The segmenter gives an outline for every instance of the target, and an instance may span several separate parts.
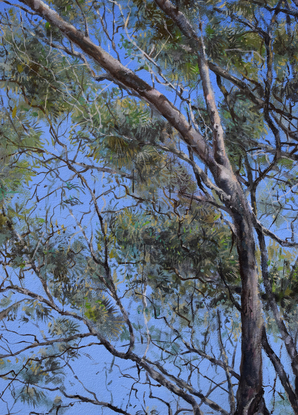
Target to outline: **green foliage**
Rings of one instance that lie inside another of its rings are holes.
[[[195,287],[201,294],[196,297],[196,310],[209,305],[229,304],[229,295],[221,295],[224,285],[218,274],[219,266],[235,286],[239,284],[238,267],[238,262],[235,258],[229,235],[224,228],[218,214],[205,206],[201,208],[190,208],[189,201],[183,201],[169,200],[169,202],[178,205],[173,215],[158,213],[158,209],[150,211],[149,206],[145,214],[126,208],[113,224],[111,230],[117,242],[115,247],[116,259],[119,264],[127,264],[127,275],[126,280],[129,287],[135,287],[146,282],[153,292],[152,299],[153,303],[148,306],[148,313],[154,316],[159,308],[158,314],[167,310],[173,310],[173,319],[177,319],[174,308],[179,307],[179,313],[187,319],[191,318],[192,311],[186,304],[190,293]],[[180,320],[181,325],[185,324],[185,320]]]
[[[2,39],[0,54],[0,78],[2,94],[0,104],[0,259],[2,267],[0,311],[3,333],[12,327],[11,354],[24,347],[11,361],[7,343],[0,361],[1,376],[8,382],[21,382],[16,388],[11,387],[13,399],[34,407],[47,407],[49,413],[67,408],[67,379],[78,380],[72,367],[76,359],[100,360],[98,350],[104,344],[129,361],[128,346],[135,334],[133,353],[158,368],[157,363],[176,376],[203,390],[205,374],[200,368],[202,355],[222,356],[214,341],[219,332],[218,315],[222,315],[223,327],[221,334],[232,367],[241,337],[241,318],[239,308],[242,290],[235,233],[230,209],[206,183],[193,167],[204,167],[192,148],[182,141],[180,133],[137,93],[110,78],[92,59],[69,42],[54,25],[28,13],[20,15],[10,8],[7,14],[1,14]],[[225,137],[226,150],[237,178],[262,224],[275,231],[284,226],[294,240],[297,217],[297,84],[297,47],[295,19],[278,12],[271,22],[277,1],[264,2],[176,0],[174,10],[183,12],[205,46],[207,59],[231,77],[211,75]],[[152,0],[114,1],[51,0],[47,3],[85,35],[88,24],[90,38],[167,96],[189,123],[203,135],[212,155],[214,138],[202,87],[195,42],[184,35],[171,19]],[[297,251],[284,249],[270,243],[268,267],[273,294],[291,332],[296,333],[298,282]],[[108,376],[117,367],[125,380],[148,386],[148,380],[141,372],[140,364],[126,370],[113,361],[100,382],[110,394]],[[260,291],[269,333],[280,338],[260,277]],[[270,94],[267,109],[272,120],[280,129],[282,150],[279,157],[278,139],[272,135],[264,102],[266,87]],[[268,48],[264,34],[270,27],[272,39],[272,83],[268,81]],[[141,403],[133,413],[154,415],[163,412]],[[129,393],[127,408],[139,396]],[[7,374],[9,365],[13,366],[13,381]],[[208,396],[219,392],[212,383]],[[173,394],[168,401],[180,408]],[[77,392],[76,401],[89,402]],[[83,354],[88,346],[97,351]],[[206,167],[205,174],[211,181],[211,173]],[[282,407],[280,400],[272,404]]]
[[[45,398],[45,394],[41,391],[38,390],[38,389],[31,386],[24,386],[18,393],[18,400],[19,398],[22,403],[33,405],[34,408],[41,404],[45,403],[46,399]]]

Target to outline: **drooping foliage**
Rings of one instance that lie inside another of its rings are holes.
[[[33,413],[73,413],[80,408],[102,407],[103,413],[145,414],[170,413],[234,413],[240,398],[236,392],[240,376],[243,285],[235,213],[219,192],[214,173],[175,126],[175,120],[165,116],[141,92],[108,73],[84,50],[66,37],[59,28],[32,9],[29,0],[1,7],[0,195],[1,329],[0,377],[3,384],[0,404],[10,415],[24,404],[35,408]],[[190,38],[187,26],[181,26],[159,6],[160,1],[109,1],[51,0],[47,5],[89,39],[162,93],[161,102],[167,100],[215,152],[214,130],[197,53],[205,53],[224,135],[225,149],[234,174],[250,207],[260,245],[255,250],[264,325],[274,351],[263,346],[269,359],[264,364],[264,401],[270,413],[297,413],[278,366],[279,382],[266,369],[278,355],[289,383],[295,385],[295,358],[288,364],[286,348],[289,342],[297,343],[296,307],[298,291],[296,228],[297,136],[297,7],[286,1],[176,1],[172,3],[178,16],[188,20],[197,36]],[[289,338],[285,334],[279,316],[284,322]],[[267,238],[264,248],[260,233]],[[121,385],[113,385],[120,375]]]

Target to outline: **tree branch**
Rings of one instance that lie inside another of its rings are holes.
[[[132,71],[118,61],[100,47],[95,44],[72,25],[62,19],[59,15],[40,0],[20,0],[25,4],[56,27],[75,44],[81,48],[89,57],[93,59],[113,77],[117,81],[136,92],[141,97],[146,100],[155,107],[162,116],[164,116],[181,135],[186,143],[191,146],[194,150],[204,162],[215,167],[215,162],[210,151],[203,137],[188,123],[186,119],[176,107],[161,93],[141,79]]]
[[[289,379],[280,360],[268,343],[265,326],[263,328],[262,345],[266,353],[273,365],[277,374],[278,374],[280,380],[283,386],[290,403],[292,407],[296,414],[298,414],[298,404],[297,397],[289,381]]]

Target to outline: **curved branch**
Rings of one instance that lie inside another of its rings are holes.
[[[277,374],[278,374],[280,380],[283,386],[287,396],[295,413],[298,414],[298,402],[297,397],[289,381],[289,379],[280,360],[271,347],[268,341],[265,327],[263,327],[262,346],[273,365]]]
[[[47,21],[55,26],[76,45],[103,68],[117,81],[136,92],[139,96],[146,100],[155,107],[162,116],[164,116],[181,135],[186,143],[191,146],[203,161],[216,167],[216,163],[203,137],[189,124],[184,116],[165,96],[140,78],[131,70],[122,64],[108,53],[85,36],[72,25],[62,19],[59,15],[40,0],[20,0]]]

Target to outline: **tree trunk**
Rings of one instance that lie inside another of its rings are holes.
[[[231,196],[230,202],[225,204],[231,210],[237,238],[237,248],[240,267],[240,273],[242,284],[241,307],[242,336],[241,345],[241,354],[240,379],[237,394],[237,407],[235,415],[270,415],[266,408],[263,396],[264,392],[263,388],[262,365],[262,334],[263,326],[262,309],[259,294],[258,274],[256,258],[254,229],[251,210],[243,191],[233,172],[223,166],[219,169],[212,172],[217,184],[226,193]]]
[[[269,414],[265,407],[263,398],[262,373],[262,332],[263,322],[261,310],[261,305],[258,293],[258,275],[255,257],[255,247],[253,231],[253,227],[250,218],[242,216],[234,218],[234,223],[237,230],[238,241],[237,248],[239,257],[242,288],[241,309],[242,307],[241,319],[242,323],[241,364],[240,370],[241,376],[237,393],[237,415]]]

